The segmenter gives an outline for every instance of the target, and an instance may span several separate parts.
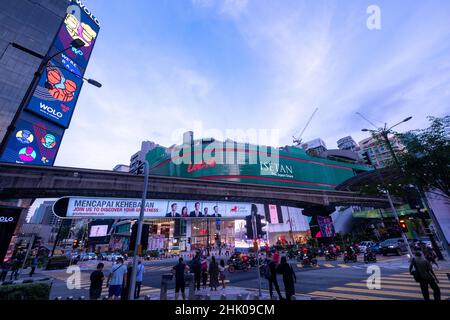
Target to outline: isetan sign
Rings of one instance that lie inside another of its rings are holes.
[[[208,218],[242,219],[251,214],[251,210],[252,204],[248,203],[220,202],[209,202],[178,200],[159,200],[149,199],[145,201],[144,218],[179,218],[183,219]],[[69,198],[62,198],[57,201],[53,208],[55,214],[62,218],[78,219],[95,218],[103,219],[108,218],[138,218],[141,210],[141,199],[117,198],[95,198],[71,197]]]

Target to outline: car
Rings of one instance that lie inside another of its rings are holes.
[[[121,254],[117,253],[113,253],[108,260],[109,261],[115,262],[118,258],[121,258],[125,260],[123,256]]]
[[[380,243],[378,242],[379,243],[374,243],[369,247],[367,248],[373,252],[373,253],[378,254],[380,253]]]
[[[88,254],[88,259],[91,260],[95,260],[97,259],[97,255],[94,253],[88,253],[87,256]]]
[[[370,241],[364,241],[360,242],[358,246],[361,253],[365,253],[367,249],[368,248],[374,245],[374,242]]]
[[[393,238],[385,240],[384,241],[380,243],[380,254],[383,254],[383,256],[387,256],[389,254],[396,254],[400,256],[401,255],[408,252],[408,244],[406,244],[402,238]]]

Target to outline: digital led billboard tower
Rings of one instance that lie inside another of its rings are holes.
[[[83,79],[100,27],[99,21],[80,0],[73,0],[67,9],[67,13],[57,33],[49,50],[43,60],[28,90],[1,146],[1,156],[0,161],[4,162],[50,166],[53,165],[63,137],[65,129],[69,127],[83,83]],[[74,46],[77,41],[82,45]]]

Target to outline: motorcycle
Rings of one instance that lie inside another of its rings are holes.
[[[235,272],[237,270],[241,270],[245,272],[247,272],[249,269],[249,263],[238,259],[230,259],[228,262],[228,271],[231,273]]]
[[[337,260],[337,255],[333,252],[331,252],[327,250],[325,252],[325,259],[328,261],[333,260]]]
[[[375,254],[369,250],[368,249],[364,255],[364,262],[366,263],[373,262],[377,262],[376,255],[377,254]]]
[[[303,267],[308,266],[313,266],[313,267],[317,266],[317,259],[309,256],[310,255],[305,255],[302,260],[301,263]]]
[[[355,262],[357,262],[357,254],[354,252],[350,253],[346,251],[344,254],[344,263],[346,263],[350,261]]]

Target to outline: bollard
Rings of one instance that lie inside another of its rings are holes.
[[[227,298],[225,294],[222,294],[220,300],[227,300]]]
[[[107,296],[103,296],[102,300],[108,300],[108,297]]]
[[[190,288],[189,289],[188,301],[189,300],[194,300],[195,298],[195,286],[194,275],[192,274],[186,274],[185,277],[186,287]]]
[[[243,300],[243,298],[242,294],[238,294],[237,296],[237,300]]]
[[[291,298],[291,300],[297,300],[297,298],[294,294]]]
[[[73,296],[70,296],[65,299],[67,300],[73,300]]]
[[[85,296],[80,296],[78,300],[85,300]]]
[[[151,296],[150,295],[146,295],[145,298],[145,300],[151,300]]]
[[[63,297],[59,296],[54,299],[56,300],[62,300],[62,298]]]
[[[252,301],[253,300],[260,300],[259,294],[254,294]]]
[[[211,300],[211,297],[208,293],[204,298],[204,300]]]
[[[167,300],[167,285],[169,280],[170,282],[173,278],[173,274],[169,273],[171,274],[163,274],[161,278],[161,287],[160,296],[160,300]]]

